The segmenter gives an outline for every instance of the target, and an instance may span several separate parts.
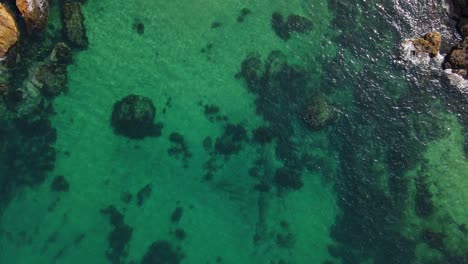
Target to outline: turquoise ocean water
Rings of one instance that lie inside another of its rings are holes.
[[[327,263],[468,263],[467,207],[468,167],[466,141],[468,125],[467,101],[448,81],[441,71],[403,64],[398,55],[400,42],[414,33],[396,8],[398,1],[291,0],[286,2],[265,0],[187,1],[159,1],[89,0],[82,5],[89,44],[88,49],[74,53],[74,62],[68,68],[68,90],[53,100],[54,113],[50,118],[57,134],[54,165],[42,183],[16,189],[0,215],[0,263],[229,263],[290,264]],[[151,99],[156,107],[155,121],[163,125],[161,136],[132,139],[114,133],[110,122],[113,105],[128,94],[142,95]],[[288,70],[252,89],[240,68],[249,55],[256,54],[265,73],[272,51],[279,52]],[[302,111],[308,98],[318,94],[332,106],[336,114],[332,124],[320,130],[311,129],[304,123]],[[272,28],[272,15],[278,11],[285,17],[293,13],[308,19],[312,28],[302,33],[293,32],[288,40],[281,39]],[[216,151],[216,143],[235,126],[246,134],[236,143],[238,150],[226,156]],[[275,176],[282,170],[290,177],[300,177],[300,188],[282,187]],[[255,142],[255,129],[268,126],[274,133],[274,140],[263,144]],[[63,176],[70,185],[67,192],[51,192],[51,185],[56,176]],[[184,141],[182,150],[174,154],[174,133],[181,135]],[[152,262],[145,259],[152,245],[160,245]],[[52,14],[49,24],[59,28],[59,16]]]

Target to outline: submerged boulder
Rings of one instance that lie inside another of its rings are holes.
[[[419,38],[412,41],[413,44],[417,51],[423,53],[428,53],[431,58],[436,57],[439,52],[440,47],[441,43],[441,34],[438,32],[430,32]]]
[[[330,106],[326,97],[322,94],[318,94],[311,97],[306,104],[303,110],[303,119],[310,128],[314,130],[319,130],[324,128],[334,122],[337,116],[334,107]]]
[[[71,45],[81,48],[86,48],[88,45],[88,39],[86,33],[86,29],[84,23],[84,17],[81,11],[81,6],[80,2],[65,0],[62,6],[62,16],[63,28],[65,36],[69,41]]]
[[[27,30],[31,33],[34,30],[43,31],[47,23],[48,18],[49,6],[49,0],[16,0],[16,5],[18,9],[23,17],[26,25]]]
[[[293,14],[288,15],[286,21],[279,12],[272,13],[271,24],[273,29],[277,36],[284,40],[288,40],[290,38],[290,34],[294,32],[300,33],[304,33],[308,31],[312,28],[312,22],[307,18],[299,15]]]
[[[58,95],[65,90],[67,82],[67,70],[65,65],[53,63],[49,63],[47,64],[43,64],[38,67],[35,73],[32,81],[34,85],[36,85],[39,89],[44,95],[53,97]]]
[[[154,120],[156,115],[156,109],[151,100],[147,97],[132,94],[125,97],[114,104],[111,120],[111,123],[116,133],[132,138],[140,139],[149,136],[156,136],[160,135],[160,127],[154,124]]]
[[[179,264],[184,257],[183,253],[178,248],[174,248],[170,243],[164,240],[160,240],[152,243],[141,261],[141,264],[159,264],[157,263],[166,264]]]
[[[61,42],[60,42],[55,45],[55,46],[52,51],[50,57],[50,61],[56,63],[64,64],[68,64],[72,62],[72,56],[71,49],[65,43]]]
[[[3,59],[8,51],[18,40],[19,35],[18,31],[17,26],[13,17],[9,11],[0,3],[0,59]]]

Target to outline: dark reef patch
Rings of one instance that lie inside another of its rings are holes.
[[[122,263],[126,257],[128,253],[128,244],[131,239],[133,231],[133,228],[128,225],[124,223],[124,215],[118,211],[113,205],[101,210],[101,213],[109,216],[109,221],[113,228],[108,237],[108,241],[109,247],[106,252],[106,256],[109,261],[114,264]]]
[[[242,148],[242,143],[248,140],[247,133],[246,129],[242,125],[238,124],[237,125],[231,124],[227,124],[224,129],[223,133],[220,137],[216,138],[215,146],[215,150],[217,154],[223,155],[227,157],[233,154],[237,154]]]
[[[212,22],[211,27],[213,29],[218,28],[222,26],[222,23],[217,21],[213,21],[215,22]]]
[[[52,191],[59,192],[68,192],[69,190],[69,183],[63,175],[61,175],[56,177],[55,177],[50,186]]]
[[[163,240],[159,240],[152,243],[143,257],[140,263],[143,264],[179,264],[182,260],[184,258],[184,254],[182,253],[181,249],[173,247],[168,241]]]
[[[115,103],[113,109],[111,119],[111,123],[114,129],[115,133],[134,139],[141,139],[147,136],[152,136],[156,137],[161,135],[162,123],[154,124],[154,120],[156,115],[156,109],[152,102],[149,98],[143,96],[130,94]]]
[[[177,223],[181,220],[183,213],[183,208],[179,206],[177,207],[176,207],[172,213],[170,218],[172,223]]]
[[[240,11],[240,13],[237,18],[237,22],[240,23],[244,22],[245,18],[252,13],[250,9],[246,8],[242,8]]]
[[[149,198],[152,192],[152,185],[150,184],[146,184],[145,186],[140,189],[137,193],[137,205],[138,207],[142,206],[145,201],[145,200]]]
[[[188,161],[192,156],[192,154],[188,149],[187,143],[182,135],[176,132],[174,132],[170,134],[169,139],[173,146],[172,147],[168,149],[168,154],[171,156],[181,159],[185,168],[189,167],[188,166]]]
[[[312,29],[312,22],[307,18],[299,15],[291,14],[287,16],[286,22],[283,17],[278,11],[272,14],[271,20],[271,24],[273,29],[277,36],[284,40],[288,40],[293,32],[304,33]]]
[[[143,22],[139,19],[135,19],[132,26],[135,31],[136,32],[140,35],[143,35],[145,30],[145,26]]]

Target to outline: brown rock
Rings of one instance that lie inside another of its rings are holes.
[[[431,58],[436,56],[439,52],[440,47],[441,43],[441,34],[437,32],[429,32],[420,38],[413,40],[413,44],[417,50],[418,51],[424,53],[428,53]]]
[[[16,5],[24,19],[28,32],[32,32],[34,30],[43,31],[47,23],[49,6],[49,0],[16,0]]]
[[[454,47],[446,57],[446,63],[444,63],[444,67],[447,68],[453,69],[453,72],[458,73],[463,76],[465,77],[466,73],[468,70],[468,37],[466,37],[466,38]]]
[[[13,17],[5,7],[0,3],[0,59],[4,57],[8,50],[17,42],[19,35],[17,27]]]
[[[467,37],[468,35],[468,18],[463,18],[459,20],[458,24],[458,28],[460,32],[463,37]]]

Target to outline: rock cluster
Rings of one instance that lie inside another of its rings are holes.
[[[456,45],[452,49],[446,56],[445,61],[443,65],[444,69],[451,69],[453,73],[457,73],[464,78],[468,78],[468,1],[460,0],[452,0],[452,11],[451,15],[457,22],[457,28],[463,39]]]

